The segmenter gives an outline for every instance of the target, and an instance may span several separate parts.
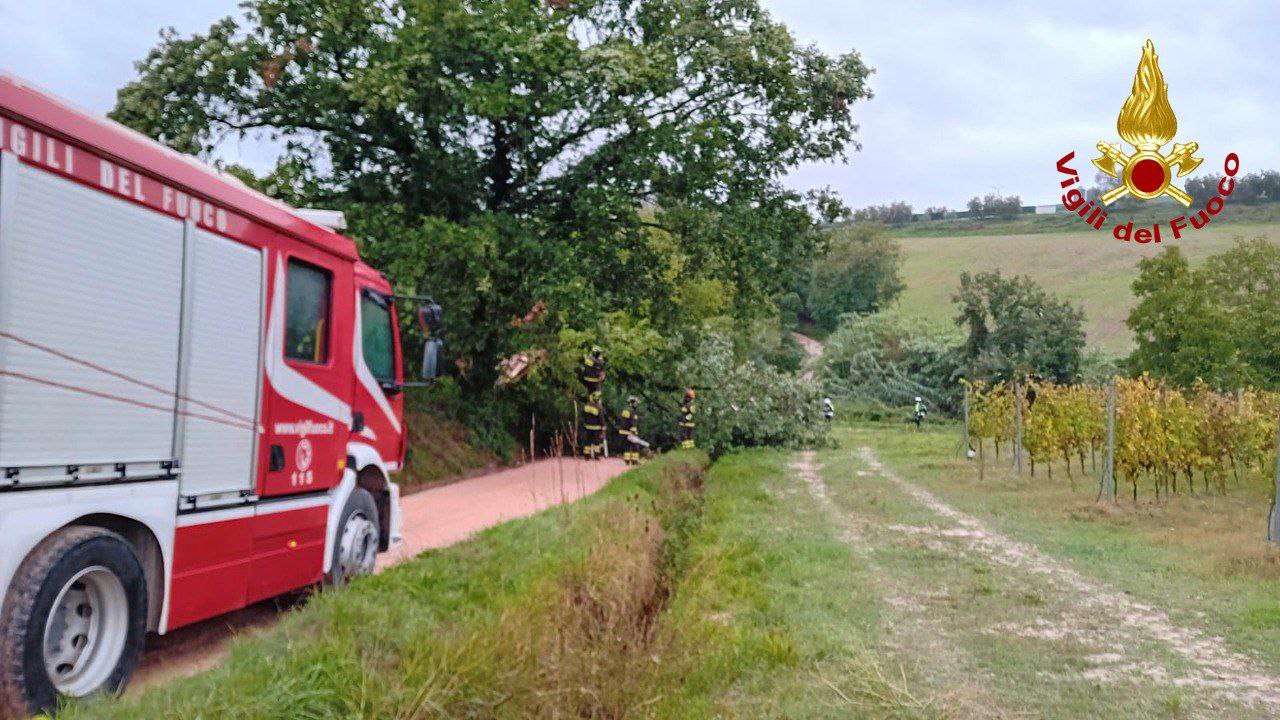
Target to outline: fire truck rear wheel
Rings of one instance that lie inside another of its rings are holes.
[[[348,499],[341,515],[335,539],[331,569],[326,578],[326,584],[339,589],[356,577],[373,574],[380,539],[379,517],[374,499],[366,489],[356,487]]]
[[[139,659],[145,636],[147,612],[147,587],[144,571],[132,547],[118,534],[96,527],[69,527],[44,540],[24,561],[13,578],[0,619],[0,717],[25,715],[56,709],[59,696],[80,697],[101,691],[116,693],[127,683]]]

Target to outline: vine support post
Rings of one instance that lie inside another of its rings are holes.
[[[1276,446],[1277,461],[1274,479],[1275,488],[1273,495],[1273,502],[1269,513],[1268,530],[1268,541],[1273,544],[1280,543],[1280,423],[1277,423]]]
[[[1020,383],[1014,381],[1013,388],[1014,414],[1015,424],[1014,451],[1014,464],[1017,475],[1021,476],[1023,468],[1023,429],[1022,398],[1022,388]]]
[[[1114,379],[1108,385],[1107,390],[1106,413],[1106,444],[1103,468],[1101,479],[1100,498],[1114,504],[1116,500],[1115,463],[1115,431],[1116,409],[1116,387]]]
[[[970,392],[967,383],[964,387],[963,408],[963,435],[962,439],[963,445],[963,451],[967,454],[971,445],[970,430]]]

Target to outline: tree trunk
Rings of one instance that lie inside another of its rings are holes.
[[[510,195],[513,170],[510,155],[512,148],[511,138],[505,125],[500,122],[495,122],[492,135],[493,153],[490,159],[489,177],[492,184],[491,201],[492,205],[491,210],[497,211],[504,207]]]

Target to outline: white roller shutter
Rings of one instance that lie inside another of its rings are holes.
[[[6,157],[0,236],[0,333],[0,379],[0,467],[163,461],[172,458],[177,367],[183,227],[179,221],[15,161]]]
[[[223,495],[230,501],[254,488],[256,463],[256,429],[258,416],[260,356],[264,269],[261,251],[201,230],[191,230],[187,273],[189,317],[185,324],[183,391],[181,401],[181,495],[188,497]]]

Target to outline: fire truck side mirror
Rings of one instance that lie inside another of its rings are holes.
[[[441,306],[437,303],[429,300],[429,301],[420,305],[418,312],[418,320],[425,336],[431,337],[439,333],[442,328],[443,322],[443,315]]]
[[[441,359],[443,352],[443,341],[438,337],[443,327],[443,314],[441,306],[433,300],[427,299],[418,309],[418,322],[426,339],[423,350],[421,379],[426,380],[433,380],[439,376]]]
[[[424,345],[421,376],[423,380],[431,380],[436,379],[439,375],[439,368],[441,356],[443,352],[443,342],[437,338],[428,338]]]

